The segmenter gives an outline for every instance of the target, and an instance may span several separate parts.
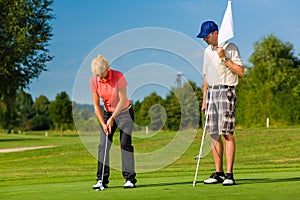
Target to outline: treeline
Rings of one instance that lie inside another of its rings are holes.
[[[49,129],[62,131],[68,129],[75,129],[74,123],[72,115],[72,103],[69,98],[66,92],[62,92],[57,95],[54,101],[49,101],[47,97],[43,95],[40,96],[33,101],[31,95],[23,91],[18,91],[16,97],[16,101],[11,106],[10,115],[4,120],[0,120],[0,126],[6,129],[6,133],[14,132],[16,133],[31,130],[49,130]]]
[[[201,123],[201,109],[203,94],[201,89],[197,86],[195,82],[190,81],[185,83],[182,88],[175,88],[167,95],[165,99],[159,96],[155,92],[145,98],[142,102],[137,101],[134,105],[136,129],[140,130],[143,127],[148,126],[149,129],[154,131],[163,129],[164,130],[179,130],[191,128],[198,128]]]
[[[47,127],[57,126],[55,119],[52,120],[44,117],[47,115],[41,115],[39,108],[31,108],[32,100],[28,95],[22,92],[31,83],[33,79],[38,78],[43,71],[47,71],[47,62],[51,61],[53,57],[49,52],[49,43],[52,37],[52,25],[51,21],[54,17],[52,6],[54,0],[37,0],[33,1],[29,0],[11,0],[7,1],[0,1],[0,16],[1,20],[0,27],[0,77],[0,127],[9,130],[15,127],[25,129],[32,128],[37,129],[42,126]],[[46,124],[38,125],[42,122]]]
[[[172,88],[170,92],[164,99],[154,92],[141,101],[132,102],[135,116],[135,123],[134,130],[145,130],[145,127],[152,131],[163,130],[175,130],[193,128],[198,128],[201,122],[200,112],[201,112],[199,105],[201,106],[203,94],[200,88],[193,82],[189,81],[179,88]],[[77,130],[82,133],[94,132],[99,130],[99,125],[94,114],[92,105],[82,105],[74,103],[73,110],[73,115]]]
[[[12,132],[16,133],[33,130],[33,131],[42,130],[57,130],[61,131],[68,130],[75,130],[75,124],[76,128],[85,131],[94,131],[99,129],[99,125],[95,121],[95,117],[92,105],[83,105],[72,102],[66,92],[58,93],[54,101],[49,101],[47,97],[43,95],[40,96],[33,101],[31,95],[23,91],[19,91],[16,98],[16,102],[11,111],[11,116],[5,120],[0,121],[0,126],[6,129],[7,132]],[[132,102],[135,112],[135,130],[141,130],[143,127],[148,126],[150,130],[174,130],[190,128],[198,128],[200,121],[200,105],[202,101],[202,91],[197,87],[195,83],[190,81],[185,83],[182,88],[173,88],[170,93],[165,99],[154,93],[148,96],[142,101]]]
[[[294,54],[293,45],[287,42],[282,42],[273,35],[271,35],[256,43],[254,47],[254,51],[249,61],[254,65],[245,69],[245,77],[239,79],[239,84],[237,88],[238,100],[236,110],[236,124],[240,127],[264,127],[266,124],[266,118],[270,118],[270,126],[295,125],[300,125],[300,61]],[[9,106],[13,109],[8,112],[4,110],[0,110],[0,115],[6,120],[0,120],[0,126],[5,129],[24,130],[45,130],[52,129],[57,130],[74,129],[86,131],[94,130],[98,130],[99,126],[95,118],[92,105],[81,105],[71,102],[66,92],[63,92],[57,95],[55,101],[49,101],[46,97],[42,95],[33,102],[31,95],[19,90],[15,102]],[[143,99],[143,101],[132,102],[135,113],[135,130],[140,130],[147,127],[151,130],[175,130],[201,127],[201,109],[203,93],[201,89],[193,82],[189,81],[179,88],[173,88],[165,98],[161,97],[154,92]],[[4,113],[10,113],[10,115],[4,115]]]

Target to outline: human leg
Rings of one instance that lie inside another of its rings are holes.
[[[221,91],[215,91],[209,90],[206,97],[207,97],[206,102],[207,102],[206,109],[205,117],[207,118],[206,121],[206,132],[211,136],[212,150],[213,157],[215,166],[215,173],[212,173],[212,174],[209,179],[204,180],[204,183],[207,184],[222,183],[225,178],[225,175],[223,169],[223,144],[222,139],[219,134],[219,117],[220,119],[219,110],[219,105],[220,97],[219,92]]]
[[[203,181],[205,182],[203,183],[208,184],[223,183],[225,176],[223,169],[223,143],[221,137],[217,135],[214,136],[216,137],[212,137],[212,152],[215,166],[216,172],[211,174],[210,178]]]
[[[235,148],[236,150],[235,140],[233,135],[224,135],[225,141],[225,146],[226,162],[226,173],[233,173],[233,167],[235,155]]]
[[[132,133],[134,116],[132,107],[129,110],[122,113],[118,116],[116,120],[118,125],[120,129],[120,142],[121,146],[122,164],[122,173],[127,182],[125,183],[124,188],[130,188],[135,187],[135,183],[137,182],[135,178],[136,177],[134,159],[134,148],[132,144]]]
[[[98,147],[98,160],[97,174],[97,179],[98,181],[101,180],[103,184],[103,185],[107,185],[109,183],[110,169],[109,165],[110,161],[110,149],[112,144],[113,138],[113,136],[117,127],[117,126],[115,123],[112,128],[112,132],[107,137],[102,128],[100,128],[100,143]],[[105,112],[104,115],[104,120],[107,121],[111,115],[111,113],[107,112]],[[104,167],[104,173],[102,176],[103,169],[103,165]],[[106,139],[108,139],[107,143],[107,147],[106,144]],[[105,154],[105,158],[104,160],[104,156]],[[103,162],[105,159],[105,163]],[[102,179],[103,176],[103,181]]]
[[[98,147],[98,161],[97,176],[97,180],[102,180],[102,183],[107,185],[109,182],[110,169],[109,166],[109,153],[111,146],[112,142],[113,134],[109,134],[107,138],[103,131],[101,131],[100,136],[100,143]],[[103,168],[104,166],[104,173],[102,176]],[[106,139],[108,139],[107,143],[107,147],[106,144]],[[103,161],[105,160],[105,164]],[[103,181],[102,179],[103,176]],[[105,154],[105,158],[104,157]]]
[[[217,172],[223,172],[223,143],[221,137],[219,137],[215,139],[212,139],[212,152],[215,165],[216,171]]]
[[[132,146],[132,142],[131,135],[128,134],[121,130],[120,131],[120,138],[121,146],[122,164],[122,173],[125,179],[128,180],[134,181],[135,177],[134,162],[134,147]]]
[[[223,183],[223,185],[234,185],[235,181],[233,175],[233,168],[235,156],[236,147],[235,140],[234,135],[233,137],[235,126],[235,113],[236,97],[235,90],[234,88],[227,90],[227,100],[226,105],[223,104],[224,107],[226,107],[224,115],[222,133],[224,134],[225,144],[226,167],[226,173],[225,177],[226,177]]]
[[[109,180],[109,176],[110,172],[108,162],[109,164],[109,151],[111,144],[111,143],[108,138],[108,135],[104,134],[104,133],[101,127],[100,130],[100,143],[98,147],[98,159],[97,170],[96,177],[97,175],[97,180],[96,184],[92,187],[93,189],[102,190],[103,187],[106,188],[108,187]]]

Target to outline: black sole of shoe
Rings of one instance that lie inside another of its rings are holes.
[[[237,184],[235,183],[231,184],[223,184],[223,186],[232,186]]]

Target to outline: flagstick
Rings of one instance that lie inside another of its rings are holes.
[[[214,77],[214,80],[212,85],[212,89],[210,94],[211,96],[210,96],[207,110],[205,110],[205,121],[204,126],[202,132],[202,136],[201,143],[198,156],[198,160],[197,162],[195,174],[193,184],[194,188],[196,185],[196,181],[198,173],[199,166],[202,155],[202,153],[205,135],[207,123],[208,116],[207,118],[208,112],[212,103],[212,95],[213,93],[215,81],[216,77]]]
[[[200,161],[202,157],[203,143],[204,143],[205,133],[207,121],[207,115],[205,118],[204,126],[202,128],[202,136],[201,143],[198,156],[198,160],[197,162],[195,174],[193,184],[194,188],[196,185],[196,184],[198,172]],[[203,119],[202,120],[203,122]]]

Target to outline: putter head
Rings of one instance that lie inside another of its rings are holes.
[[[196,156],[194,156],[195,161],[196,160],[200,160],[199,159],[204,157],[198,155]]]
[[[96,189],[96,191],[103,191],[105,189],[102,185],[98,188],[100,189]]]

